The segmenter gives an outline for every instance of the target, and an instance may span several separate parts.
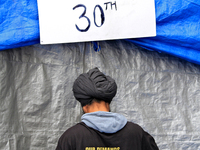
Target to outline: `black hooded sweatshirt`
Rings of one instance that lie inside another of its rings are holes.
[[[96,130],[87,126],[85,123],[81,122],[70,128],[66,131],[63,134],[60,138],[57,146],[56,150],[158,150],[158,148],[153,137],[142,129],[140,126],[131,122],[127,122],[127,124],[120,130],[115,133],[103,133]]]

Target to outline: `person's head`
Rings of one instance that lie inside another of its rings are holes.
[[[95,68],[90,70],[86,73],[81,74],[75,81],[73,87],[73,92],[75,97],[81,104],[85,113],[90,112],[93,108],[93,111],[106,111],[102,109],[104,108],[108,108],[107,110],[109,111],[109,105],[116,94],[117,90],[117,86],[114,79],[109,76],[104,75],[102,72],[100,72],[98,68]]]

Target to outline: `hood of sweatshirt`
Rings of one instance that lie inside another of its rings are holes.
[[[123,115],[116,113],[102,111],[98,111],[96,112],[88,113],[84,114],[81,118],[81,121],[85,123],[88,126],[92,128],[101,132],[108,133],[114,133],[120,130],[126,125],[127,121],[127,120]]]

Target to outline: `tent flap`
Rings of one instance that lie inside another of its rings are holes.
[[[144,38],[127,40],[129,41],[151,50],[154,50],[167,53],[187,60],[194,63],[200,64],[200,35],[199,37],[200,29],[200,2],[190,0],[186,1],[188,0],[162,1],[162,2],[157,0],[156,3],[157,32],[157,36],[152,38]]]

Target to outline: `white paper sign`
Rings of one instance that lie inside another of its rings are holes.
[[[115,39],[135,38],[142,37],[156,36],[155,6],[154,0],[115,0],[113,1],[103,0],[44,0],[38,0],[39,19],[40,29],[40,44],[66,43],[76,42],[91,41],[95,41]]]

